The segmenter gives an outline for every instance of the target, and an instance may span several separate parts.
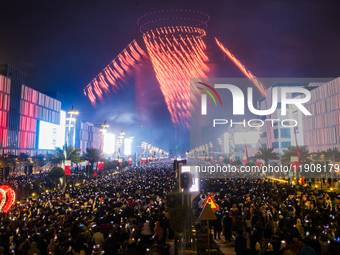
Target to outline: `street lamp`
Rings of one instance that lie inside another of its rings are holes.
[[[70,128],[73,127],[72,122],[73,120],[75,123],[76,119],[77,118],[71,117],[74,115],[78,115],[79,113],[78,111],[74,111],[73,108],[73,107],[72,105],[71,111],[68,112],[69,115],[70,113],[70,117],[65,119],[69,121],[68,123],[69,124],[64,126],[68,127],[68,131],[66,139],[66,148],[68,145],[69,140]],[[65,152],[66,154],[66,151]]]
[[[107,128],[110,126],[106,124],[106,120],[105,119],[103,126],[102,124],[102,129],[98,130],[102,132],[102,133],[98,135],[101,135],[100,150],[102,150],[102,146],[104,145],[102,145],[103,141],[103,138],[106,132],[107,132],[106,128]]]

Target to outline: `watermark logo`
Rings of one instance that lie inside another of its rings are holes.
[[[206,94],[202,94],[201,101],[201,113],[202,115],[206,115],[207,113],[207,96]],[[214,92],[218,99],[222,107],[222,102],[220,97],[216,90],[211,86],[207,84],[200,82],[196,82],[198,83],[205,86],[211,90],[213,92]],[[206,89],[200,87],[196,87],[199,89],[207,93],[213,100],[215,104],[216,107],[217,105],[217,104],[215,99],[213,95]]]
[[[287,115],[287,109],[293,105],[298,109],[305,115],[312,115],[302,104],[307,102],[311,99],[311,95],[310,91],[304,88],[300,87],[274,87],[272,90],[272,104],[269,109],[261,110],[255,108],[253,104],[253,88],[248,86],[247,91],[247,102],[248,108],[250,112],[256,115],[262,116],[267,115],[274,113],[277,108],[279,96],[278,89],[280,88],[281,115]],[[198,82],[198,83],[207,87],[216,94],[219,100],[222,107],[222,102],[219,95],[215,89],[227,89],[231,92],[233,101],[233,115],[245,115],[244,104],[245,98],[243,93],[241,89],[235,85],[227,84],[215,84],[214,87],[204,83]],[[202,93],[201,100],[201,115],[207,115],[207,95]],[[286,93],[293,93],[302,94],[306,97],[296,98],[288,98]],[[201,88],[197,87],[198,89],[202,90],[208,94],[213,100],[216,106],[217,105],[216,101],[213,95],[206,89]]]

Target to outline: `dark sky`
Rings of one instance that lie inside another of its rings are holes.
[[[256,77],[338,77],[340,73],[340,35],[339,30],[340,24],[339,5],[334,1],[279,1],[275,0],[261,1],[257,0],[245,1],[162,1],[32,1],[22,1],[9,0],[0,2],[1,13],[0,18],[0,63],[7,63],[26,73],[26,85],[41,91],[57,91],[64,95],[63,109],[68,110],[73,104],[81,113],[81,118],[100,125],[105,119],[118,130],[123,128],[129,132],[137,133],[135,127],[140,127],[139,117],[135,111],[135,93],[133,81],[129,82],[118,94],[114,94],[103,103],[99,103],[97,108],[92,107],[89,100],[83,95],[83,88],[125,47],[135,38],[143,46],[142,37],[136,22],[138,17],[148,12],[171,8],[188,8],[205,12],[211,17],[207,30],[207,37],[212,38],[217,37]],[[175,130],[171,126],[170,117],[154,78],[150,77],[158,98],[150,109],[150,125],[154,130],[156,139],[166,136]],[[219,69],[218,77],[243,77],[242,73],[227,59]],[[216,54],[222,58],[223,56],[216,46]]]

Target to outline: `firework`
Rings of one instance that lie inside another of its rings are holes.
[[[250,80],[256,87],[260,92],[263,95],[261,96],[266,96],[267,94],[266,88],[263,85],[250,71],[246,69],[238,59],[232,54],[230,52],[227,48],[224,47],[222,43],[221,43],[215,38],[217,44],[224,53],[228,56],[231,61],[233,61],[236,66],[244,73],[246,77],[250,79]]]
[[[208,65],[209,59],[205,52],[207,48],[203,40],[206,35],[205,29],[210,18],[207,14],[197,11],[182,9],[177,9],[173,10],[164,10],[145,14],[137,20],[137,24],[140,25],[140,29],[147,53],[139,46],[135,40],[130,43],[97,77],[88,84],[84,90],[85,96],[88,96],[92,104],[96,107],[96,99],[103,101],[104,92],[107,96],[110,90],[117,91],[127,80],[133,74],[136,64],[144,58],[149,58],[153,68],[162,93],[174,124],[189,127],[190,109],[190,102],[197,103],[197,96],[200,93],[195,84],[189,80],[195,78],[206,78],[210,71]],[[250,80],[264,96],[268,93],[260,81],[249,71],[215,38],[217,45]],[[168,26],[169,22],[177,25]]]
[[[127,82],[127,76],[131,75],[132,71],[135,67],[136,62],[141,60],[142,56],[145,56],[145,52],[140,48],[135,40],[134,40],[106,67],[104,68],[102,72],[97,75],[84,89],[84,95],[88,96],[93,106],[96,106],[96,99],[103,101],[103,94],[109,95],[110,89],[116,92],[121,85],[122,87],[121,82]]]

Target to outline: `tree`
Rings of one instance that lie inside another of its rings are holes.
[[[269,160],[278,160],[279,158],[278,153],[274,152],[274,148],[259,148],[258,152],[256,153],[254,157],[255,159],[264,160],[265,162],[265,166],[267,166],[268,168]]]
[[[57,181],[65,175],[65,173],[63,169],[63,168],[56,166],[54,166],[48,174],[48,176],[50,179],[55,181],[55,185],[57,188]]]
[[[251,167],[251,166],[255,166],[255,163],[253,161],[249,161],[244,165]]]
[[[232,160],[234,161],[230,164],[233,166],[237,166],[242,164],[241,160],[239,159],[235,160]]]
[[[26,165],[27,169],[30,162],[29,157],[29,155],[24,153],[20,153],[18,157],[18,161],[20,165],[20,171],[23,172],[23,167],[25,167]],[[28,168],[27,170],[27,177],[28,175]]]
[[[333,166],[340,158],[340,152],[337,147],[333,148],[329,148],[326,152],[323,152],[324,158],[327,162],[328,161],[332,162]],[[335,170],[331,171],[331,186],[333,186],[334,171]]]
[[[283,155],[281,156],[281,160],[286,164],[290,164],[291,162],[291,157],[294,156],[298,156],[296,149],[296,146],[290,146],[283,150]],[[301,164],[301,162],[308,163],[311,161],[310,156],[310,154],[306,146],[298,146],[298,150],[300,154],[300,156],[299,160]]]
[[[223,163],[226,164],[230,164],[230,160],[229,157],[226,157],[223,159]]]
[[[290,146],[286,148],[288,149],[283,150],[283,155],[281,156],[281,160],[286,164],[290,164],[291,162],[291,157],[294,156],[298,156],[296,148],[298,151],[300,155],[299,160],[300,164],[305,163],[309,163],[311,162],[310,155],[309,150],[308,152],[307,146],[297,146],[299,147],[294,146]],[[299,174],[300,171],[294,171],[296,172],[296,176],[299,180],[300,175]]]
[[[34,163],[35,168],[40,172],[41,167],[42,167],[47,164],[45,163],[47,162],[45,156],[41,154],[37,154],[39,155],[34,155],[32,158],[32,159]]]
[[[69,160],[72,162],[76,162],[76,163],[81,161],[80,150],[81,149],[76,149],[72,146],[68,146],[66,149],[66,158],[65,155],[65,146],[62,147],[64,148],[59,148],[59,147],[55,149],[55,154],[53,155],[54,161],[55,163],[59,164],[65,161],[65,160]]]
[[[88,175],[92,175],[94,163],[99,161],[103,158],[101,157],[102,151],[100,149],[92,148],[87,148],[84,157],[85,160],[89,161],[90,165],[90,173],[89,171]]]
[[[8,168],[12,168],[12,172],[13,172],[13,168],[15,168],[17,164],[17,156],[9,154],[8,155],[4,154],[6,155],[0,156],[0,167],[6,169],[4,168],[10,167]]]

